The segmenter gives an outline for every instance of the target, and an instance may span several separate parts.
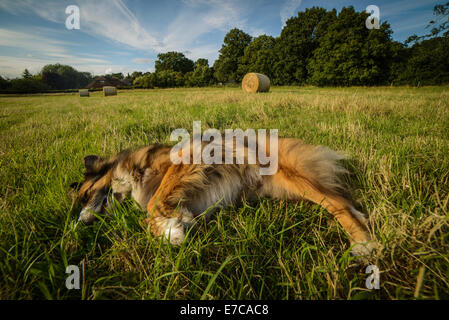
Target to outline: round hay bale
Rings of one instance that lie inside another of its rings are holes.
[[[89,97],[89,90],[87,89],[80,89],[79,92],[80,97]]]
[[[103,88],[104,96],[108,96],[117,95],[117,91],[116,87],[110,86],[104,86]]]
[[[249,73],[244,76],[244,77],[242,81],[242,88],[244,92],[250,92],[252,93],[257,92],[268,92],[270,87],[270,82],[269,78],[265,75],[258,73]]]

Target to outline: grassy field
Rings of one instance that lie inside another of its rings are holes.
[[[427,299],[449,299],[449,87],[399,88],[312,88],[282,87],[265,94],[246,94],[235,88],[177,89],[118,92],[118,96],[106,98],[95,92],[88,99],[73,94],[0,97],[0,299],[46,298],[51,299]],[[179,247],[163,244],[142,229],[139,223],[146,215],[128,201],[107,218],[88,227],[77,223],[78,210],[67,195],[69,184],[82,178],[84,156],[90,154],[110,156],[125,148],[132,148],[152,143],[168,143],[171,130],[184,127],[191,132],[194,119],[202,121],[202,129],[253,128],[278,128],[280,136],[299,138],[309,143],[325,145],[348,154],[351,158],[344,165],[353,173],[346,177],[361,210],[370,214],[371,227],[383,249],[370,261],[380,269],[380,290],[370,290],[365,287],[365,264],[358,263],[349,253],[348,237],[326,211],[310,203],[294,203],[266,200],[223,210],[206,222]],[[69,290],[65,287],[66,265],[79,265],[82,271],[81,290]]]

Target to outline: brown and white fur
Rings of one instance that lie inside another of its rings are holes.
[[[170,146],[152,145],[133,151],[124,151],[109,160],[105,160],[97,156],[85,156],[85,181],[81,184],[71,184],[78,189],[77,197],[82,206],[79,220],[89,224],[95,220],[95,214],[105,213],[110,209],[113,198],[119,202],[129,195],[148,212],[148,217],[145,221],[153,235],[162,236],[174,244],[180,244],[184,240],[186,227],[193,225],[199,216],[212,209],[238,203],[242,198],[267,197],[276,199],[299,200],[308,200],[324,207],[330,214],[334,216],[349,235],[353,254],[358,255],[368,255],[375,247],[367,228],[365,218],[341,192],[342,188],[338,175],[346,171],[337,162],[344,157],[340,154],[325,147],[308,145],[296,139],[278,139],[278,171],[273,175],[259,175],[260,164],[173,164],[170,159]]]

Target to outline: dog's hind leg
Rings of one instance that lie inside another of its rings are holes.
[[[350,201],[339,195],[322,189],[321,190],[305,179],[297,177],[294,178],[286,176],[282,169],[278,173],[273,176],[268,178],[266,182],[268,182],[262,190],[262,195],[278,198],[285,198],[295,200],[303,199],[311,201],[324,207],[331,215],[335,217],[340,224],[350,237],[351,244],[354,245],[352,251],[354,255],[362,255],[369,254],[372,249],[374,249],[373,244],[370,244],[371,238],[367,228],[365,224],[365,220],[362,214],[355,210]]]
[[[338,153],[326,148],[306,145],[296,140],[290,139],[280,140],[279,147],[279,168],[276,174],[265,177],[261,191],[261,195],[277,198],[297,199],[306,199],[322,206],[333,215],[348,234],[353,245],[353,254],[358,255],[364,255],[370,253],[375,247],[367,228],[363,215],[355,209],[350,200],[342,196],[338,190],[340,186],[337,174],[345,170],[336,163],[341,157]]]

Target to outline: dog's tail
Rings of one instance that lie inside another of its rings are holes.
[[[279,139],[279,166],[285,170],[287,168],[294,171],[293,174],[301,176],[316,187],[337,194],[346,190],[340,178],[342,174],[346,174],[347,170],[343,167],[339,161],[347,158],[347,156],[322,146],[315,146],[306,144],[299,140],[295,139]]]

